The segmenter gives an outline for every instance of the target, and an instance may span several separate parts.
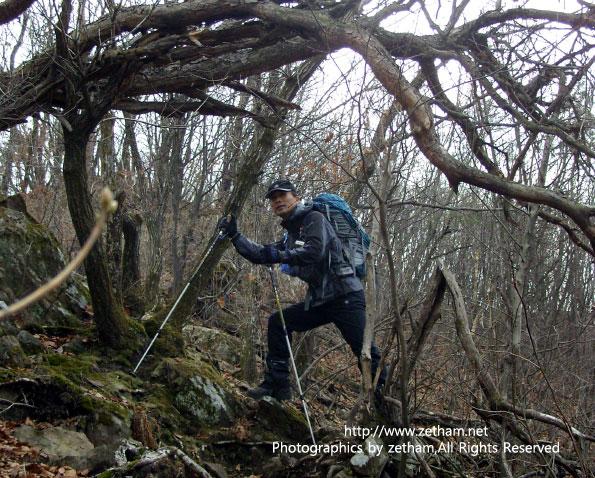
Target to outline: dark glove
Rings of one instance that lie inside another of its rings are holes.
[[[232,214],[224,217],[219,224],[219,229],[227,235],[228,237],[232,238],[238,233],[237,227],[236,216]]]
[[[265,264],[270,264],[277,263],[280,261],[280,257],[279,252],[273,245],[265,245],[263,248],[263,252],[264,260]]]

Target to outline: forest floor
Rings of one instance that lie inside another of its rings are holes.
[[[38,430],[54,427],[72,428],[78,417],[66,418],[62,415],[40,421],[28,417],[20,421],[7,419],[1,420],[12,407],[27,409],[27,400],[24,393],[18,403],[0,398],[0,478],[20,478],[85,477],[93,475],[87,470],[78,470],[68,466],[53,466],[49,464],[48,457],[39,449],[26,442],[19,441],[13,434],[15,430],[25,424]],[[339,386],[332,385],[333,391],[335,413],[328,414],[328,398],[320,400],[316,399],[309,400],[308,405],[311,416],[316,416],[317,426],[339,429],[345,421],[346,415],[353,407],[355,403],[353,392],[347,385]],[[245,417],[239,417],[232,427],[214,429],[210,432],[202,432],[193,437],[200,441],[220,441],[220,436],[225,436],[225,441],[250,442],[254,431],[259,425],[252,419],[253,411]],[[75,354],[65,351],[65,345],[78,337],[86,342],[91,339],[75,334],[60,336],[48,336],[40,334],[33,334],[43,343],[43,353],[35,360],[40,360],[45,364],[52,362],[52,358],[72,356],[75,360]],[[233,375],[239,370],[226,362],[219,362],[218,367],[223,377],[238,391],[247,385]],[[139,408],[135,404],[122,402],[117,396],[110,396],[103,390],[99,393],[90,386],[85,392],[107,402],[116,402],[131,409]],[[2,372],[16,381],[31,376],[33,368],[15,368],[5,367]],[[234,464],[235,468],[229,470],[230,476],[263,476],[253,474],[250,463]],[[296,399],[284,403],[301,416],[303,412],[300,400]],[[339,364],[334,362],[332,354],[320,365],[326,368],[338,368]],[[101,372],[104,366],[113,371],[113,366],[106,357],[105,362],[98,363]]]
[[[67,466],[51,466],[44,463],[45,457],[37,449],[30,446],[26,443],[21,442],[13,436],[13,430],[22,425],[28,425],[40,429],[54,426],[49,423],[36,423],[29,419],[22,422],[0,421],[0,478],[65,478],[88,477],[88,470],[79,471]]]

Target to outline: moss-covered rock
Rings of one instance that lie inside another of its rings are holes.
[[[237,364],[240,359],[240,353],[242,349],[242,345],[239,339],[228,334],[218,329],[214,329],[195,325],[187,325],[181,329],[187,345],[193,345],[202,351],[206,352],[211,358],[225,361],[232,364]]]
[[[209,380],[208,378],[204,378],[199,375],[196,375],[189,378],[185,388],[176,395],[174,402],[175,406],[182,412],[190,415],[198,420],[200,424],[228,426],[234,422],[234,416],[232,408],[227,402],[226,394],[223,388]]]
[[[211,476],[205,469],[180,449],[173,447],[163,447],[156,450],[149,450],[140,448],[132,450],[129,447],[121,446],[117,452],[122,458],[117,459],[118,466],[98,475],[97,478],[140,478],[151,477],[155,478],[168,477],[200,477]]]
[[[53,427],[45,428],[40,430],[32,426],[24,425],[15,430],[14,435],[18,439],[31,445],[40,448],[41,452],[47,455],[51,464],[77,466],[80,464],[80,458],[89,454],[94,447],[93,445],[84,434],[59,427]]]
[[[20,329],[16,324],[13,317],[8,317],[0,321],[0,336],[10,335],[14,335],[14,336],[18,335]]]
[[[187,420],[186,426],[191,430],[208,429],[217,426],[229,426],[235,421],[235,417],[241,406],[232,394],[226,388],[226,384],[221,374],[205,361],[182,359],[166,359],[153,371],[152,378],[166,383],[173,397],[173,405]]]
[[[350,460],[351,468],[359,475],[374,478],[379,477],[389,459],[387,448],[382,441],[382,440],[376,437],[368,437],[365,441],[361,452],[356,453]]]
[[[131,409],[123,405],[124,401],[118,402],[112,398],[113,385],[103,392],[88,379],[99,372],[97,363],[98,358],[91,355],[76,356],[51,354],[43,356],[43,362],[26,376],[17,377],[9,375],[0,376],[0,397],[17,402],[24,394],[30,407],[25,408],[15,407],[7,412],[6,419],[22,420],[27,417],[42,421],[48,421],[80,415],[86,417],[80,421],[82,429],[98,425],[106,425],[111,431],[104,433],[111,438],[128,434],[133,414]],[[116,381],[115,376],[105,379],[112,384]]]
[[[17,338],[22,348],[25,353],[30,355],[39,353],[43,351],[43,345],[41,340],[25,330],[20,330],[17,336]]]
[[[258,410],[255,417],[265,428],[273,434],[271,438],[281,437],[289,441],[306,442],[309,440],[310,436],[305,417],[290,406],[271,397],[265,395],[258,403]]]
[[[8,304],[12,303],[43,285],[60,272],[66,266],[66,259],[56,239],[45,226],[36,222],[24,213],[5,207],[0,207],[0,300]],[[66,282],[20,314],[24,328],[36,329],[56,325],[81,327],[80,317],[89,303],[89,293],[80,281],[72,276]]]
[[[89,439],[95,446],[108,445],[116,440],[130,436],[132,422],[134,413],[131,409],[106,400],[95,399],[88,396],[82,403],[82,407],[89,413],[81,423],[84,424],[83,430]]]
[[[20,367],[24,367],[26,363],[26,357],[17,338],[13,335],[6,335],[1,337],[0,338],[0,366]]]
[[[143,396],[142,405],[158,422],[160,429],[160,440],[166,443],[177,443],[181,432],[187,428],[186,422],[188,418],[179,411],[173,404],[175,396],[166,384],[154,383],[151,387],[149,393]]]
[[[151,354],[166,357],[181,357],[185,356],[185,342],[182,333],[169,321],[161,330],[158,337],[153,346]],[[162,308],[155,312],[146,314],[136,323],[142,327],[148,337],[154,337],[159,330],[169,311],[169,308]]]

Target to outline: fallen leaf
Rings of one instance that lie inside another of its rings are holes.
[[[240,440],[245,440],[249,437],[249,433],[245,427],[241,426],[240,426],[236,428],[235,433],[236,438]]]
[[[43,473],[44,470],[43,467],[39,464],[36,463],[26,464],[26,471],[29,473],[35,473],[39,474]]]
[[[8,473],[9,478],[18,478],[20,470],[20,465],[17,463],[11,463],[10,466],[9,475]]]

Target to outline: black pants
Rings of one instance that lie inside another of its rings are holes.
[[[357,358],[360,367],[359,359],[361,355],[366,318],[365,309],[366,305],[364,291],[357,291],[338,298],[330,302],[305,310],[303,302],[282,309],[290,342],[293,331],[304,332],[329,323],[335,324]],[[279,312],[275,312],[269,317],[268,328],[268,351],[267,362],[273,381],[281,385],[288,381],[289,375],[288,365],[289,355],[280,318]],[[381,356],[373,342],[371,348],[372,368],[372,376],[374,377]],[[384,386],[388,372],[384,365],[379,378],[378,387]]]

